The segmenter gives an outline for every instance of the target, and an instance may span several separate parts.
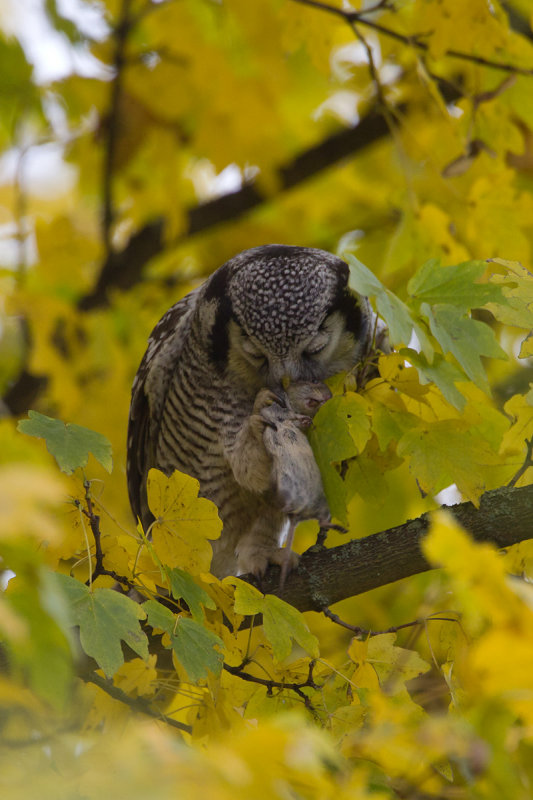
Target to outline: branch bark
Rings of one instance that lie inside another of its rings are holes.
[[[274,566],[269,569],[260,586],[262,592],[277,595],[301,611],[320,611],[339,601],[433,568],[422,555],[421,542],[429,529],[431,514],[425,514],[420,517],[388,530],[333,548],[311,548],[302,555],[298,569],[292,573],[283,590],[279,590],[280,569]],[[482,496],[479,510],[468,502],[449,507],[450,512],[460,525],[466,529],[477,542],[489,542],[502,549],[533,537],[533,485],[517,488],[501,488],[488,492]],[[249,576],[244,577],[252,583],[257,583]]]

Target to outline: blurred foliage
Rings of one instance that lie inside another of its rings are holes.
[[[389,326],[396,353],[379,358],[379,375],[361,391],[349,373],[331,381],[336,397],[319,412],[311,436],[334,514],[359,538],[439,507],[438,492],[453,484],[459,496],[477,503],[483,491],[504,485],[521,470],[533,432],[532,346],[533,310],[533,52],[530,2],[399,0],[349,4],[300,0],[80,0],[70,5],[53,1],[32,5],[40,36],[57,44],[59,78],[43,79],[29,40],[29,5],[11,0],[0,7],[0,388],[4,397],[0,425],[0,664],[0,785],[3,797],[79,798],[122,797],[182,798],[462,798],[529,800],[533,781],[533,547],[526,541],[504,555],[474,543],[445,515],[437,514],[425,546],[426,558],[441,569],[346,600],[334,609],[339,616],[376,632],[418,619],[419,625],[359,639],[321,614],[304,613],[235,579],[219,581],[209,574],[210,544],[221,530],[216,511],[187,476],[151,473],[150,502],[158,518],[150,541],[131,519],[125,488],[125,434],[131,383],[150,331],[162,312],[237,251],[270,242],[323,247],[350,260],[353,287],[366,292]],[[304,523],[295,537],[299,551],[313,545],[317,525]],[[111,591],[117,581],[141,602]],[[531,483],[532,468],[521,471],[517,485]],[[262,612],[264,626],[241,627]]]

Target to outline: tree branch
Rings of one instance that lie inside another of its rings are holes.
[[[293,0],[291,1],[314,8],[341,17],[351,25],[357,23],[365,25],[383,35],[394,39],[405,45],[414,47],[424,52],[429,52],[429,45],[421,39],[424,34],[405,35],[367,18],[366,15],[379,9],[383,4],[379,4],[369,9],[358,11],[347,10],[332,6],[318,0]],[[466,52],[449,49],[444,52],[444,57],[451,57],[502,71],[529,76],[533,76],[533,69],[485,58]]]
[[[431,515],[425,514],[420,517],[388,530],[333,548],[311,548],[302,555],[298,568],[290,576],[283,590],[279,590],[280,569],[275,566],[270,567],[260,586],[262,592],[277,595],[301,611],[320,611],[337,602],[373,589],[428,570],[432,568],[423,556],[420,545],[429,528]],[[475,541],[492,543],[499,548],[504,548],[533,537],[533,485],[517,488],[501,488],[488,492],[482,496],[479,510],[468,502],[449,507],[450,514],[473,536]],[[251,575],[244,578],[257,585]]]
[[[102,218],[102,235],[105,251],[108,257],[112,254],[111,234],[114,217],[113,184],[116,156],[118,130],[120,122],[119,117],[119,111],[122,93],[123,73],[125,62],[125,54],[127,39],[131,29],[130,10],[132,0],[122,0],[119,20],[114,32],[115,44],[113,63],[115,73],[111,86],[111,91],[109,111],[106,122],[106,143],[102,168],[103,211]]]
[[[79,300],[79,309],[84,310],[105,306],[108,301],[108,291],[113,288],[129,289],[140,280],[144,266],[164,249],[164,220],[151,221],[136,233],[122,252],[114,252],[110,245],[110,230],[112,219],[111,175],[114,160],[116,119],[120,90],[121,73],[125,63],[124,54],[127,33],[132,24],[128,17],[128,0],[123,0],[124,23],[117,27],[117,44],[115,52],[116,77],[114,81],[108,132],[104,185],[104,237],[107,247],[107,255],[94,289]],[[375,107],[356,127],[333,134],[278,169],[280,191],[286,191],[384,137],[388,132],[387,121]],[[251,181],[240,189],[189,209],[187,226],[182,239],[234,219],[270,199]],[[317,0],[292,0],[303,5],[341,17],[354,29],[355,24],[365,25],[383,35],[394,38],[406,46],[411,46],[428,53],[429,48],[420,35],[410,36],[399,33],[368,18],[375,11],[390,7],[389,0],[380,0],[372,7],[358,11],[342,9]],[[533,75],[533,70],[484,58],[450,49],[444,55],[512,73]],[[443,80],[438,84],[446,100],[456,99],[460,92],[454,92],[454,98],[448,97],[449,88]],[[401,114],[406,109],[398,108]]]
[[[384,118],[375,108],[354,127],[336,132],[317,144],[304,151],[278,170],[280,192],[288,190],[347,158],[353,157],[356,153],[387,135],[388,127]],[[131,288],[140,281],[143,269],[149,261],[163,251],[166,243],[163,235],[165,222],[163,218],[148,223],[135,234],[122,252],[110,251],[107,256],[93,290],[79,299],[78,308],[85,311],[104,306],[108,303],[108,293],[110,289],[119,288],[125,290]],[[187,213],[188,223],[180,241],[222,223],[237,219],[245,213],[271,199],[267,194],[262,193],[253,182],[245,184],[238,190],[190,208]],[[406,110],[402,107],[398,108],[399,114]]]
[[[87,683],[92,683],[97,686],[113,698],[133,709],[133,710],[159,720],[170,726],[178,729],[183,732],[191,734],[192,730],[191,726],[182,723],[160,712],[156,709],[145,699],[141,697],[133,698],[114,685],[111,681],[106,680],[90,669],[78,671],[79,677]]]

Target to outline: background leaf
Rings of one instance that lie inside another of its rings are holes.
[[[139,621],[146,618],[146,614],[138,604],[126,596],[107,588],[97,588],[92,591],[86,586],[74,578],[57,573],[55,578],[69,605],[71,624],[80,627],[80,641],[85,653],[96,660],[107,676],[111,677],[125,661],[120,643],[123,641],[144,659],[148,659],[148,644],[146,636],[140,626]]]
[[[107,438],[101,434],[78,425],[70,423],[66,424],[59,420],[44,415],[36,411],[29,410],[28,415],[29,419],[19,421],[18,430],[28,435],[45,439],[47,448],[56,460],[61,470],[67,474],[72,474],[76,469],[87,465],[89,453],[92,453],[108,472],[112,472],[112,452],[111,445]]]

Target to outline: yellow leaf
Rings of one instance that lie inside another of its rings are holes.
[[[422,424],[404,434],[398,445],[398,455],[410,458],[410,469],[421,487],[427,493],[436,493],[452,483],[456,484],[462,494],[476,505],[486,488],[488,470],[501,463],[501,458],[492,450],[484,439],[473,434],[468,423],[458,420],[443,420],[430,424]]]
[[[9,639],[13,642],[20,641],[27,637],[30,631],[27,621],[10,606],[3,597],[0,597],[0,629],[5,635]]]
[[[61,503],[66,501],[65,489],[61,479],[43,469],[33,466],[12,465],[0,467],[0,539],[14,539],[24,535],[29,535],[46,544],[59,544],[62,539],[62,530],[57,518],[53,513]]]
[[[199,481],[185,474],[175,471],[169,479],[161,472],[152,468],[148,474],[147,489],[149,506],[156,519],[151,528],[154,550],[161,563],[167,566],[185,569],[195,574],[208,572],[212,555],[211,540],[219,537],[222,526],[216,506],[209,500],[198,497]]]
[[[156,666],[157,656],[153,654],[149,656],[147,661],[140,658],[135,658],[123,664],[113,676],[113,683],[123,691],[131,696],[142,696],[153,695],[157,688],[156,680],[158,676]]]
[[[443,567],[451,577],[456,597],[460,604],[463,615],[471,629],[479,630],[488,619],[495,625],[504,625],[521,626],[528,623],[524,611],[531,616],[529,611],[509,585],[507,581],[504,561],[492,545],[475,543],[447,512],[439,511],[433,515],[430,533],[422,541],[422,548],[426,557],[434,566]]]
[[[380,374],[384,380],[388,382],[396,389],[413,398],[419,399],[425,395],[429,390],[427,385],[421,385],[419,379],[418,371],[413,367],[406,366],[404,357],[398,354],[391,354],[389,355],[381,356],[378,363]]]

